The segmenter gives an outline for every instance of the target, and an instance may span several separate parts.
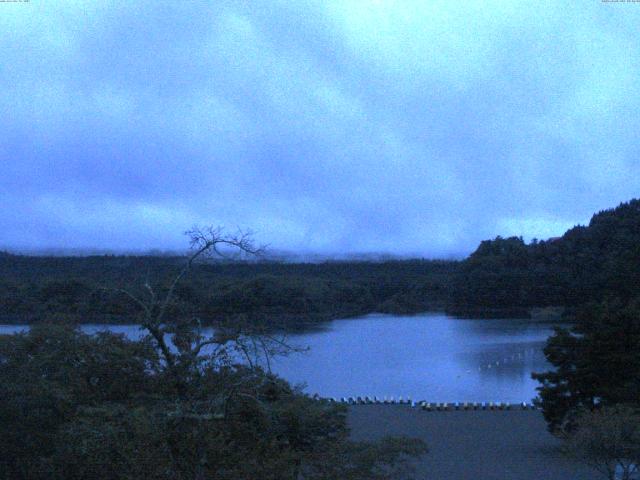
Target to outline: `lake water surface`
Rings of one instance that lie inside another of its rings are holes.
[[[545,341],[552,332],[552,325],[519,319],[482,320],[476,319],[456,319],[440,313],[426,313],[412,316],[370,315],[359,318],[327,322],[321,329],[288,335],[288,341],[296,345],[309,347],[309,351],[275,359],[272,366],[274,371],[293,383],[307,383],[306,391],[330,397],[356,396],[401,397],[434,402],[477,401],[529,402],[536,394],[537,383],[530,378],[531,372],[548,370],[549,366],[542,353]],[[83,331],[90,332],[106,329],[125,334],[132,339],[142,335],[137,325],[83,325]],[[0,334],[27,329],[23,326],[0,325]]]

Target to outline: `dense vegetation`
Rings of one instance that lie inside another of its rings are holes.
[[[578,315],[578,321],[571,330],[561,328],[548,340],[544,353],[551,364],[555,367],[552,371],[534,374],[533,378],[540,381],[540,404],[551,431],[572,430],[575,418],[586,411],[622,405],[640,408],[640,297],[626,304],[619,301],[608,302],[583,308]]]
[[[461,262],[417,260],[373,262],[282,263],[276,262],[200,263],[177,293],[180,300],[206,321],[244,316],[252,320],[263,319],[292,326],[326,319],[359,315],[372,312],[413,313],[441,308],[454,315],[481,317],[528,316],[534,307],[561,306],[572,317],[583,305],[617,298],[625,302],[635,296],[640,277],[640,199],[595,214],[588,225],[572,228],[561,237],[527,244],[519,236],[483,241],[467,259]],[[183,258],[142,256],[34,257],[0,254],[0,316],[4,322],[21,322],[62,316],[73,321],[130,321],[138,313],[126,297],[114,291],[124,285],[141,284],[147,281],[165,286],[182,264]]]
[[[191,272],[195,260],[225,244],[249,253],[255,252],[248,238],[227,237],[216,229],[190,231],[192,252],[163,292],[150,283],[143,286],[147,296],[139,296],[131,284],[122,293],[141,310],[137,319],[146,335],[138,342],[106,331],[91,336],[70,325],[35,324],[28,333],[0,336],[0,480],[82,479],[233,480],[325,480],[337,478],[356,480],[382,480],[394,478],[409,470],[408,458],[425,453],[425,445],[419,440],[388,438],[376,443],[353,442],[348,439],[344,407],[319,399],[312,399],[268,371],[270,357],[290,351],[284,339],[234,320],[205,335],[188,302],[178,300],[179,287]]]
[[[567,231],[562,237],[545,241],[534,241],[527,244],[519,237],[503,238],[499,237],[492,241],[483,241],[478,248],[466,261],[462,262],[460,271],[454,277],[448,306],[451,313],[476,316],[520,314],[524,315],[534,307],[563,306],[572,316],[580,307],[592,302],[619,299],[625,302],[638,295],[637,289],[640,282],[640,200],[633,200],[614,209],[599,212],[593,216],[588,226],[577,226]]]
[[[345,407],[309,398],[279,379],[260,371],[226,361],[220,356],[203,355],[180,374],[181,388],[177,388],[176,379],[150,338],[136,342],[105,332],[90,336],[68,326],[35,325],[29,333],[0,337],[0,480],[142,479],[171,480],[214,478],[219,480],[346,479],[396,479],[399,469],[407,470],[406,459],[425,451],[421,442],[392,437],[379,443],[358,443],[349,441],[345,420]]]
[[[378,312],[411,313],[444,308],[449,280],[457,265],[453,262],[413,260],[378,263],[368,262],[330,262],[318,264],[293,264],[268,262],[250,263],[202,263],[195,265],[192,274],[176,291],[178,299],[205,320],[227,319],[243,315],[253,319],[266,319],[293,324]],[[147,281],[166,286],[184,262],[183,258],[115,256],[71,257],[31,257],[4,254],[0,258],[0,311],[5,322],[31,320],[64,316],[70,320],[130,321],[138,312],[126,296],[115,291],[125,285],[141,285]]]
[[[553,370],[532,374],[540,382],[538,403],[542,408],[550,430],[566,439],[566,451],[570,456],[590,465],[604,474],[606,478],[634,478],[640,456],[640,431],[637,424],[640,419],[640,201],[634,200],[616,208],[595,214],[588,227],[577,227],[567,232],[562,238],[549,242],[536,242],[524,248],[515,238],[485,246],[485,249],[500,247],[509,252],[498,256],[510,259],[510,263],[497,266],[496,270],[502,275],[499,280],[487,277],[482,280],[491,288],[496,288],[496,282],[502,282],[501,292],[518,292],[520,305],[532,305],[546,298],[555,298],[556,305],[564,305],[575,311],[575,323],[571,329],[558,328],[547,342],[544,352]],[[495,259],[496,255],[490,251],[486,258]],[[535,285],[544,286],[544,290],[535,290]],[[536,274],[541,277],[532,282]]]
[[[636,407],[620,405],[602,407],[592,411],[585,411],[576,418],[577,425],[567,437],[562,450],[570,458],[590,466],[608,480],[632,480],[637,479],[640,472],[640,410]]]

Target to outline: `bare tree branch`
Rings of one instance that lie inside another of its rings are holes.
[[[227,344],[242,357],[250,372],[239,384],[226,385],[227,394],[225,402],[237,395],[246,396],[259,400],[259,391],[268,380],[261,365],[265,366],[267,374],[271,372],[271,357],[306,350],[289,345],[284,336],[278,336],[252,326],[235,323],[231,328],[219,328],[210,336],[203,335],[201,321],[196,317],[180,323],[177,318],[168,318],[179,284],[192,270],[196,262],[205,257],[213,257],[236,261],[242,255],[261,257],[265,249],[256,247],[252,240],[252,232],[239,230],[230,236],[220,227],[195,227],[184,233],[188,236],[191,250],[176,276],[172,279],[166,292],[160,294],[150,283],[148,277],[142,286],[148,293],[148,299],[144,299],[125,289],[118,290],[142,309],[141,325],[154,340],[164,364],[175,380],[176,387],[181,398],[186,387],[185,377],[203,365],[204,358],[213,359],[213,367],[227,364],[233,358],[227,356]],[[214,345],[213,351],[201,358],[205,348]],[[173,340],[177,352],[170,346],[169,337]],[[246,388],[251,385],[253,389],[253,394],[247,393]]]

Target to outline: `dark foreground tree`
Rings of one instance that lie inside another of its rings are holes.
[[[592,467],[609,480],[633,480],[640,471],[640,414],[637,409],[624,406],[602,408],[593,412],[584,412],[576,418],[576,428],[566,438],[564,451],[569,457]]]
[[[574,423],[574,417],[577,413],[620,404],[640,405],[640,302],[636,300],[626,305],[615,302],[592,306],[582,312],[573,330],[559,329],[548,341],[544,351],[549,362],[556,368],[552,371],[532,374],[542,384],[538,389],[540,398],[538,402],[542,409],[551,431],[570,430]]]
[[[108,332],[89,336],[70,326],[36,325],[28,332],[0,338],[0,479],[155,479],[188,480],[211,479],[379,479],[396,478],[408,465],[407,460],[426,451],[422,442],[404,439],[391,439],[375,444],[349,442],[345,407],[310,398],[269,372],[269,357],[290,351],[283,339],[265,331],[248,330],[242,322],[226,323],[207,333],[185,303],[177,300],[176,291],[196,261],[209,253],[226,255],[225,246],[249,254],[257,253],[246,235],[226,236],[221,230],[194,230],[190,233],[193,250],[184,267],[171,282],[163,286],[144,285],[140,290],[128,288],[120,292],[138,306],[140,323],[145,334],[138,342]]]

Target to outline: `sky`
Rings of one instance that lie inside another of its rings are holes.
[[[444,258],[466,256],[482,239],[514,235],[540,239],[559,235],[574,225],[587,223],[593,213],[640,195],[640,3],[616,3],[593,0],[517,2],[501,1],[326,0],[322,1],[33,1],[0,5],[0,247],[16,250],[103,248],[113,250],[186,249],[184,231],[197,224],[253,230],[256,241],[275,250],[328,254],[379,253]]]

